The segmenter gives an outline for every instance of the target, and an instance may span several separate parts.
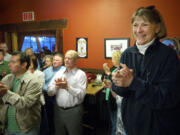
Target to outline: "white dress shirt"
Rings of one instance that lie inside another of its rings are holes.
[[[149,46],[152,45],[153,41],[154,43],[155,37],[153,40],[143,45],[138,45],[137,41],[136,43],[137,47],[140,53],[144,55],[145,55],[145,53]]]
[[[75,68],[68,72],[67,73],[66,68],[63,68],[58,71],[52,79],[49,85],[48,86],[47,91],[50,96],[56,95],[56,101],[58,106],[63,108],[72,107],[81,104],[83,101],[86,93],[87,83],[87,79],[86,75],[82,70]],[[56,89],[55,86],[55,80],[59,78],[66,78],[68,86],[68,90],[64,89]]]

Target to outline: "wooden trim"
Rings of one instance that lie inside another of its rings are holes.
[[[103,69],[94,69],[84,68],[80,68],[85,72],[89,72],[98,74],[102,74],[104,72]]]
[[[67,27],[67,19],[62,19],[60,20],[50,20],[35,22],[37,21],[28,22],[16,23],[8,24],[4,24],[0,25],[0,31],[6,33],[18,33],[16,34],[23,33],[27,33],[25,34],[34,33],[40,33],[44,31],[54,31],[56,35],[56,44],[58,48],[57,48],[59,52],[63,53],[63,29]],[[10,38],[6,38],[6,43],[11,43],[12,41],[12,39]],[[12,52],[14,49],[13,47],[13,50],[11,49]],[[10,45],[11,47],[12,49],[12,45]]]
[[[22,32],[37,31],[51,30],[62,29],[67,27],[67,19],[62,19],[60,20],[50,20],[35,22],[37,21],[29,22],[16,23],[8,24],[4,24],[0,25],[0,31],[5,32]]]
[[[8,47],[8,52],[11,53],[13,49],[12,46],[12,34],[9,32],[4,32],[4,40],[6,43]]]
[[[13,32],[12,34],[11,32],[12,42],[12,50],[14,51],[18,51],[18,41],[17,32]]]
[[[62,55],[63,53],[63,30],[56,30],[56,41],[57,51],[61,53]]]

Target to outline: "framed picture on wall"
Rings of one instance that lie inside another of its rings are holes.
[[[77,51],[80,58],[87,58],[88,56],[88,38],[81,37],[77,37],[79,38],[76,38],[76,51]]]
[[[129,47],[129,43],[130,39],[128,38],[106,38],[104,39],[105,51],[105,58],[108,59],[112,58],[112,53],[117,50],[121,50],[122,52]]]

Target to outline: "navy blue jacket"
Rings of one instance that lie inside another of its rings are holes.
[[[125,50],[123,53],[120,61],[125,64],[134,71],[134,78],[132,82],[129,87],[118,87],[113,84],[112,89],[119,95],[123,97],[122,106],[122,117],[125,129],[128,135],[180,135],[180,73],[180,64],[176,52],[171,48],[162,44],[157,38],[152,45],[147,49],[145,55],[140,54],[138,50],[136,45]]]

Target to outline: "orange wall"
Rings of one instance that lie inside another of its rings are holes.
[[[179,15],[179,10],[180,0],[174,0],[171,1],[167,0],[35,0],[37,1],[29,0],[18,0],[14,1],[10,0],[0,0],[0,24],[22,22],[22,12],[27,11],[35,11],[35,19],[36,21],[67,18],[68,20],[67,28],[64,31],[64,53],[69,49],[76,49],[75,40],[76,42],[76,37],[88,37],[88,58],[86,59],[83,58],[78,61],[78,66],[82,68],[96,68],[101,69],[104,62],[111,63],[111,60],[104,59],[104,38],[119,38],[130,37],[131,39],[131,45],[133,45],[133,39],[131,38],[131,17],[134,11],[138,8],[142,6],[155,5],[159,10],[164,18],[167,28],[169,37],[180,37],[180,33],[179,26],[180,22]]]

